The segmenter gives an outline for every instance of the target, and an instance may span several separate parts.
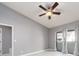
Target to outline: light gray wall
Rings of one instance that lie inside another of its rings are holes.
[[[77,43],[78,45],[76,46],[78,49],[78,53],[75,54],[79,54],[79,47],[78,47],[79,43],[79,21],[76,21],[68,24],[66,24],[59,26],[55,27],[49,30],[49,36],[48,47],[51,49],[56,50],[56,32],[63,31],[65,31],[65,28],[67,30],[72,29],[76,29],[77,37]],[[70,48],[71,48],[71,47],[70,46]]]
[[[48,47],[51,49],[56,50],[56,32],[58,32],[62,30],[64,30],[65,27],[63,26],[58,27],[49,29],[49,38]]]
[[[45,27],[31,20],[30,18],[26,17],[23,16],[19,14],[8,8],[0,3],[0,23],[9,24],[14,26],[14,40],[15,38],[16,42],[14,42],[14,55],[20,55],[32,52],[37,51],[48,48],[48,29]]]

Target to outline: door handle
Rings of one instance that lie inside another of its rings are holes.
[[[63,39],[58,39],[58,41],[61,41]]]

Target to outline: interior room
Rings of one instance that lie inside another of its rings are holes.
[[[1,2],[0,5],[0,56],[79,56],[79,25],[79,2]]]

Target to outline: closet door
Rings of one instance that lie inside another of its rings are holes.
[[[2,28],[0,28],[0,55],[2,55]]]
[[[59,32],[57,32],[56,35],[56,47],[57,51],[62,52],[63,48],[64,39],[63,38],[63,32],[61,31]]]
[[[67,44],[67,52],[70,54],[74,54],[75,45],[76,41],[76,35],[74,34],[76,34],[75,30],[67,30],[66,42]]]

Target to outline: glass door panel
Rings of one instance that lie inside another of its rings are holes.
[[[56,35],[56,47],[57,51],[58,51],[62,52],[64,40],[63,39],[63,32],[57,32]]]
[[[75,45],[75,36],[76,38],[75,34],[75,30],[68,30],[67,33],[66,39],[67,37],[66,41],[67,45],[67,51],[69,54],[73,54],[74,53]]]

